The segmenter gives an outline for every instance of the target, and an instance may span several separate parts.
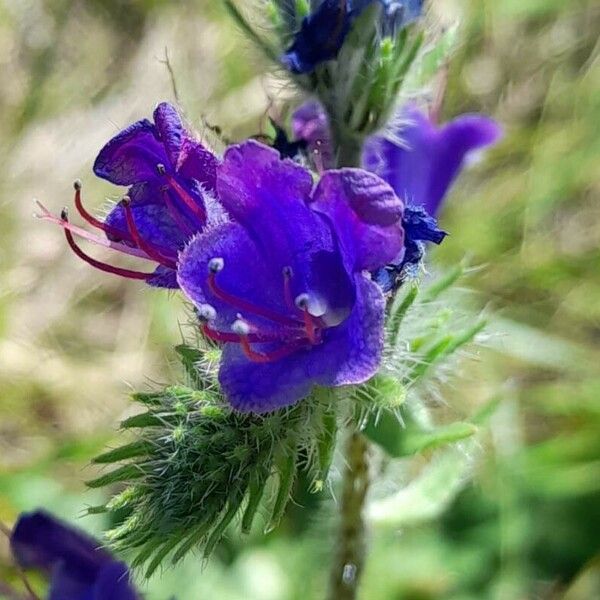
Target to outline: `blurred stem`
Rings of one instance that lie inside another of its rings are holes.
[[[335,119],[330,115],[330,120],[333,124],[333,133],[337,159],[337,165],[339,168],[344,167],[356,167],[360,166],[363,141],[362,137],[348,130],[342,125],[335,125]]]
[[[340,510],[340,519],[336,549],[336,554],[330,574],[329,600],[354,600],[357,596],[358,588],[366,557],[365,525],[363,517],[364,502],[369,485],[368,456],[368,444],[366,438],[355,429],[350,434],[346,442],[345,450],[346,468],[344,474],[342,496]]]

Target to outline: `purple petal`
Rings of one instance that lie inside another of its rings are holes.
[[[304,104],[293,113],[291,125],[294,138],[298,140],[302,140],[306,142],[310,155],[314,157],[316,151],[321,158],[323,168],[328,169],[334,167],[334,158],[328,118],[322,106],[316,101],[309,101]]]
[[[24,568],[37,568],[48,571],[52,570],[55,565],[62,562],[68,565],[70,574],[74,578],[85,581],[93,581],[100,569],[113,560],[110,554],[101,548],[99,543],[91,537],[76,529],[56,519],[44,511],[37,511],[21,515],[13,531],[11,538],[11,549],[19,565]]]
[[[178,251],[183,248],[188,236],[174,219],[164,201],[159,182],[155,182],[134,185],[128,192],[131,199],[131,209],[136,227],[142,238],[170,257],[175,257]],[[121,205],[116,205],[107,216],[105,223],[111,227],[127,233],[128,229],[124,210]],[[131,236],[127,235],[127,240]]]
[[[129,185],[150,180],[156,176],[156,164],[169,164],[164,148],[157,136],[156,127],[149,121],[144,119],[129,126],[108,142],[101,150],[94,164],[94,173],[98,176],[118,185]]]
[[[155,270],[152,276],[146,280],[147,284],[153,287],[169,289],[179,289],[179,285],[177,279],[177,274],[176,270],[162,265],[159,265]]]
[[[326,172],[321,179],[314,195],[313,209],[325,215],[329,218],[341,244],[349,269],[353,271],[374,270],[395,259],[403,248],[404,234],[401,222],[404,205],[389,185],[376,175],[360,169],[342,169]]]
[[[434,125],[426,115],[413,107],[406,107],[400,115],[402,124],[397,126],[388,136],[374,136],[367,142],[363,155],[363,164],[367,169],[376,173],[390,184],[407,205],[423,206],[431,216],[435,216],[449,188],[463,167],[469,154],[497,141],[502,133],[498,124],[488,118],[478,115],[464,115],[439,128]]]
[[[131,583],[127,565],[122,562],[114,562],[103,568],[99,574],[93,590],[93,595],[92,600],[138,600],[139,597]]]
[[[214,326],[223,331],[230,331],[231,324],[237,319],[237,314],[243,312],[245,317],[265,330],[272,333],[274,324],[215,297],[208,286],[209,261],[214,258],[222,258],[225,266],[216,276],[216,280],[222,289],[244,300],[279,312],[284,313],[281,307],[285,307],[283,274],[281,270],[277,271],[269,268],[270,263],[262,259],[253,241],[238,223],[225,223],[195,237],[180,255],[177,276],[180,288],[197,307],[203,304],[209,304],[216,309],[217,317]]]
[[[219,162],[216,156],[201,144],[191,138],[186,136],[183,141],[177,169],[181,176],[194,179],[203,186],[204,190],[214,193],[216,190],[216,175]]]
[[[278,152],[253,140],[228,149],[218,171],[217,186],[219,200],[234,219],[242,225],[254,242],[261,260],[272,266],[274,272],[281,273],[286,266],[293,270],[292,287],[294,296],[304,292],[323,301],[329,314],[325,317],[329,323],[338,322],[345,317],[354,299],[352,287],[340,258],[336,240],[329,225],[323,217],[308,207],[312,185],[312,178],[309,172],[292,161],[280,159]]]
[[[306,397],[314,385],[334,386],[361,383],[373,376],[380,365],[383,343],[384,297],[378,286],[360,274],[355,276],[356,288],[356,302],[350,315],[341,325],[326,330],[324,343],[306,350],[300,350],[285,358],[269,363],[258,363],[249,361],[236,344],[226,344],[223,352],[219,380],[226,397],[233,407],[241,411],[263,413],[293,404]]]
[[[183,142],[184,131],[180,117],[176,109],[170,103],[164,102],[158,105],[155,110],[153,115],[158,135],[164,146],[171,165],[177,165]]]

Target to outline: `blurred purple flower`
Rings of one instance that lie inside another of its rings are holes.
[[[99,542],[75,528],[55,518],[44,511],[39,510],[31,513],[25,513],[20,516],[12,532],[10,542],[12,552],[19,566],[25,569],[34,568],[44,571],[50,578],[49,600],[139,600],[139,596],[130,582],[128,569],[125,563],[117,561],[105,550],[101,548]]]
[[[407,265],[416,265],[422,258],[424,240],[440,244],[446,234],[438,228],[435,219],[451,186],[464,166],[474,153],[496,142],[501,136],[501,129],[496,122],[485,116],[474,114],[463,115],[442,126],[437,126],[422,112],[410,104],[402,108],[391,126],[385,133],[372,136],[366,141],[362,158],[363,167],[387,181],[407,206],[403,223],[405,231],[405,249],[383,270],[374,274],[386,291],[392,288],[397,277]],[[309,101],[295,112],[292,119],[292,128],[296,138],[305,140],[309,149],[324,148],[321,158],[325,168],[331,168],[334,163],[327,117],[322,107],[316,101]]]
[[[384,300],[381,290],[363,271],[377,269],[394,259],[403,247],[402,213],[403,205],[390,186],[375,175],[357,168],[327,171],[314,190],[310,172],[290,160],[282,160],[276,151],[252,140],[229,148],[217,173],[218,198],[233,220],[195,236],[180,256],[178,284],[195,305],[207,336],[224,344],[219,380],[225,395],[235,408],[246,411],[264,412],[295,403],[308,394],[313,385],[334,386],[363,382],[373,375],[379,366],[383,344]]]

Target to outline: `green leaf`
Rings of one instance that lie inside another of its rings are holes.
[[[464,486],[470,473],[472,461],[469,457],[470,452],[465,452],[457,448],[449,448],[435,457],[425,468],[414,481],[398,492],[386,498],[372,502],[367,508],[366,517],[371,523],[397,528],[433,520],[443,513],[446,508],[452,501]]]
[[[184,344],[182,344],[175,347],[175,350],[179,356],[185,371],[194,387],[200,388],[204,387],[202,379],[196,365],[202,360],[203,354],[199,349],[193,348]]]
[[[86,482],[86,485],[91,488],[98,488],[103,487],[120,482],[126,482],[143,477],[145,474],[142,468],[136,465],[126,465],[104,475],[92,480]]]
[[[369,439],[381,447],[390,456],[396,458],[412,455],[423,451],[432,449],[470,437],[477,431],[477,427],[471,423],[457,422],[429,430],[422,428],[413,421],[409,421],[405,424],[402,423],[399,416],[390,410],[383,410],[376,414],[372,414],[369,418],[363,432]]]
[[[140,440],[104,453],[94,458],[92,462],[100,464],[105,464],[117,462],[127,459],[147,455],[152,449],[152,444],[146,441]]]

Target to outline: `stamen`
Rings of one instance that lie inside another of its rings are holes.
[[[82,183],[79,179],[74,181],[73,186],[75,190],[74,201],[77,210],[83,219],[93,226],[105,232],[106,233],[118,238],[127,238],[129,237],[127,233],[111,226],[101,221],[88,212],[86,208],[83,206],[83,202],[81,197]]]
[[[152,258],[161,264],[169,268],[174,269],[177,267],[177,263],[171,259],[162,254],[142,238],[136,225],[131,207],[131,201],[128,196],[124,196],[121,202],[124,208],[126,220],[129,232],[135,244]]]
[[[63,229],[68,243],[70,247],[77,256],[92,266],[102,271],[117,275],[130,279],[147,280],[154,274],[136,271],[113,266],[95,259],[83,252],[76,244],[70,229],[66,225]],[[61,220],[64,224],[68,224],[68,212],[65,207],[61,213]]]
[[[254,351],[251,347],[249,337],[243,335],[240,339],[242,350],[247,358],[253,362],[264,363],[274,362],[290,355],[304,347],[305,343],[300,343],[285,345],[273,351],[262,353]]]
[[[209,263],[208,287],[213,295],[224,302],[238,308],[244,312],[260,316],[280,324],[297,327],[298,323],[295,319],[282,315],[265,307],[259,306],[229,293],[222,289],[216,282],[216,275],[224,266],[224,262],[222,258],[213,258]]]
[[[203,304],[198,307],[197,312],[199,318],[201,322],[201,329],[204,334],[211,339],[220,342],[226,342],[241,343],[241,336],[245,336],[250,342],[258,342],[279,341],[280,337],[259,333],[251,333],[249,325],[241,319],[237,319],[232,326],[233,333],[229,332],[222,332],[211,327],[209,323],[216,319],[217,313],[211,305]]]
[[[169,194],[168,186],[164,186],[161,190],[162,197],[167,207],[168,212],[179,227],[188,237],[194,236],[194,231],[188,224],[185,219],[180,213],[174,204]]]
[[[114,242],[106,238],[97,236],[83,229],[57,217],[50,212],[42,203],[36,200],[36,204],[41,211],[41,214],[34,214],[35,217],[52,223],[61,226],[63,229],[68,230],[73,234],[94,244],[120,252],[134,257],[151,260],[149,256],[140,249],[134,248],[122,243]]]
[[[308,294],[304,293],[297,296],[295,300],[295,305],[302,311],[305,330],[307,336],[312,345],[318,343],[318,328],[314,318],[309,311],[309,304],[310,298]]]
[[[178,181],[174,177],[167,173],[167,171],[164,165],[158,162],[156,169],[159,176],[165,177],[169,184],[179,196],[196,217],[199,218],[202,224],[206,223],[206,212],[196,201],[184,187],[180,185]]]

